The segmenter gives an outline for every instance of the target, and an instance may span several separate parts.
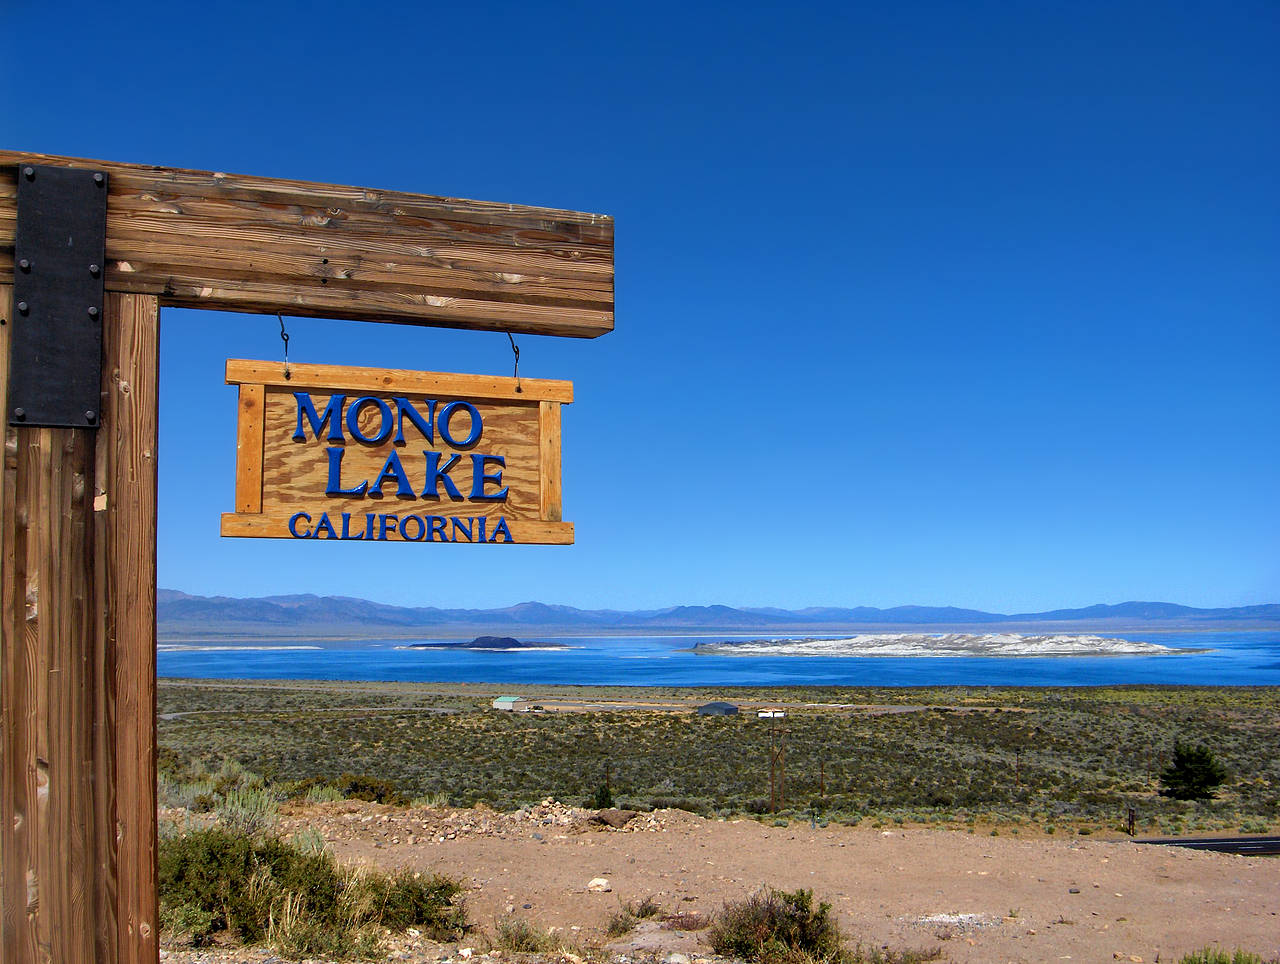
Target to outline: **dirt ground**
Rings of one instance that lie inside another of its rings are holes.
[[[641,814],[620,830],[588,823],[591,813],[548,802],[517,814],[431,808],[409,810],[349,802],[309,806],[285,815],[282,831],[316,827],[341,862],[436,871],[465,878],[471,919],[488,932],[501,917],[521,916],[543,928],[556,927],[581,944],[604,943],[603,929],[622,903],[652,896],[667,912],[695,911],[707,914],[762,887],[811,889],[834,906],[846,935],[868,947],[938,948],[956,964],[1068,961],[1175,961],[1185,952],[1212,945],[1280,956],[1280,858],[1242,857],[1086,837],[993,836],[941,829],[888,829],[767,825],[751,820],[710,821],[675,810]],[[645,926],[610,949],[629,958],[711,955],[697,935],[654,927]],[[433,960],[457,951],[402,946],[403,960]],[[607,881],[607,892],[587,888],[598,877]],[[169,955],[171,960],[216,960],[211,957]]]

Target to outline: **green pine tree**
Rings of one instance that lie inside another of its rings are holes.
[[[1180,800],[1199,800],[1212,799],[1215,795],[1213,791],[1226,780],[1227,773],[1225,768],[1208,748],[1203,746],[1193,746],[1179,742],[1175,747],[1172,764],[1161,773],[1161,795]]]

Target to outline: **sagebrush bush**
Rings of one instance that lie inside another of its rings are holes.
[[[812,891],[802,889],[790,893],[766,888],[743,901],[726,904],[706,936],[715,953],[765,964],[795,961],[802,956],[831,961],[840,955],[843,940],[828,903],[822,901],[814,908]]]
[[[265,832],[274,826],[277,815],[276,800],[270,792],[259,787],[236,787],[226,790],[214,809],[220,824],[229,831],[249,836],[254,836]]]
[[[453,879],[404,871],[391,875],[352,872],[339,867],[328,852],[266,835],[251,836],[216,826],[160,839],[159,880],[162,924],[172,940],[200,945],[224,930],[250,944],[266,939],[292,955],[319,953],[341,956],[369,953],[371,928],[401,930],[412,925],[437,940],[456,938],[468,929],[464,908],[456,900],[463,888]]]

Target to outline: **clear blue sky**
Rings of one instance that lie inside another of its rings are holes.
[[[232,507],[235,391],[221,383],[225,357],[279,357],[276,319],[169,309],[163,319],[160,585],[206,594],[342,593],[402,604],[496,606],[531,598],[580,606],[948,604],[1012,611],[1141,598],[1220,606],[1280,600],[1280,8],[1274,2],[767,4],[25,3],[0,0],[0,144],[12,148],[606,212],[617,219],[617,331],[595,342],[521,337],[523,374],[574,379],[578,401],[565,412],[565,516],[578,524],[575,547],[370,546],[219,539],[218,514]],[[511,356],[504,335],[296,319],[290,322],[294,360],[508,374]]]

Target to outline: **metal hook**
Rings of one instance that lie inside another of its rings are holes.
[[[280,324],[280,332],[284,347],[284,376],[286,380],[291,379],[291,373],[288,358],[288,345],[290,337],[285,328],[285,324],[281,313],[276,313]]]
[[[522,393],[518,368],[519,364],[520,350],[514,341],[512,334],[508,331],[508,336],[514,356],[514,363],[513,376],[516,382],[515,392]]]

